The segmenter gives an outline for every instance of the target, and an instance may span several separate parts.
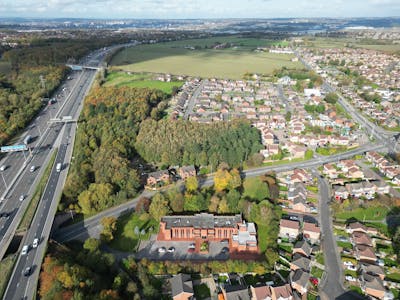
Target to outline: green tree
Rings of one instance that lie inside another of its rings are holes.
[[[159,193],[156,193],[151,200],[151,203],[149,209],[149,213],[156,221],[160,221],[162,217],[167,215],[170,213],[170,209],[168,205],[168,201],[165,198],[163,194]]]
[[[100,235],[102,240],[106,242],[110,242],[111,241],[114,239],[114,234],[117,228],[117,219],[113,217],[105,217],[101,220],[101,224],[103,227],[102,231]]]
[[[84,243],[83,248],[89,251],[90,252],[94,252],[98,251],[101,244],[100,240],[99,240],[95,238],[88,238]]]
[[[196,176],[191,176],[187,178],[185,183],[186,189],[188,192],[192,193],[196,191],[197,191],[198,187],[198,181]]]

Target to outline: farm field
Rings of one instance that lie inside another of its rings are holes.
[[[148,73],[136,74],[129,74],[125,72],[112,72],[108,74],[104,86],[115,86],[120,87],[125,86],[139,88],[143,88],[158,89],[162,91],[167,94],[171,94],[173,87],[178,87],[182,86],[183,82],[181,81],[162,82],[162,81],[152,79],[154,75]]]
[[[242,78],[245,73],[271,74],[275,69],[279,69],[283,67],[292,68],[302,68],[301,62],[292,62],[293,55],[283,54],[277,54],[265,52],[255,52],[256,47],[266,47],[278,43],[272,41],[260,39],[248,39],[232,37],[215,38],[189,40],[147,45],[141,45],[126,49],[120,52],[112,59],[111,64],[113,69],[120,69],[125,71],[140,72],[170,73],[176,75],[184,75],[204,77],[211,77],[237,79]],[[223,43],[229,42],[233,44],[233,47],[225,49],[209,49],[218,42]],[[288,45],[285,41],[281,45]]]

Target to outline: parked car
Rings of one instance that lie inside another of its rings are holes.
[[[353,263],[349,261],[345,261],[343,262],[344,266],[348,267],[346,266],[353,266]]]
[[[32,247],[35,248],[37,248],[39,243],[39,239],[37,238],[36,237],[33,241]]]
[[[349,275],[345,276],[345,278],[346,280],[351,282],[355,282],[357,280],[355,278]]]
[[[384,260],[382,259],[378,259],[376,262],[376,264],[383,267],[385,264],[384,265]]]
[[[195,246],[195,243],[191,243],[188,247],[189,248],[193,248],[194,250]]]
[[[319,281],[318,280],[318,279],[314,277],[310,277],[310,281],[313,285],[317,286]]]
[[[357,268],[353,265],[349,265],[348,267],[347,265],[347,269],[353,271],[357,271]]]
[[[5,171],[7,167],[6,165],[2,165],[0,168],[0,171]]]
[[[339,236],[338,239],[338,241],[344,242],[348,242],[348,238],[347,238],[343,236]]]
[[[166,252],[166,248],[164,247],[159,247],[158,249],[158,253],[165,253]]]
[[[30,172],[34,172],[36,168],[33,164],[30,168]]]
[[[19,201],[23,201],[25,199],[25,195],[21,195],[19,198]]]
[[[169,247],[167,251],[168,253],[172,253],[175,252],[175,247]]]

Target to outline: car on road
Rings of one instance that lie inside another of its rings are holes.
[[[29,250],[29,246],[28,245],[24,245],[21,252],[21,255],[26,255],[27,254]]]
[[[4,171],[8,168],[7,167],[6,165],[2,165],[0,168],[0,171]]]
[[[170,253],[176,252],[175,251],[175,247],[171,247],[169,248],[168,248],[167,252]]]
[[[26,267],[23,271],[23,275],[26,276],[26,277],[31,275],[32,268],[30,267]]]
[[[20,195],[19,200],[19,201],[23,201],[25,199],[25,195]]]
[[[30,168],[30,171],[31,173],[35,171],[36,169],[36,168],[33,164]]]
[[[35,248],[37,248],[39,243],[39,239],[37,238],[36,237],[33,241],[32,247]]]
[[[346,277],[345,275],[345,279],[348,281],[353,282],[357,281],[355,280],[357,279],[352,276],[348,275]]]
[[[0,218],[4,218],[2,217],[7,218],[8,218],[10,214],[7,212],[3,212],[1,213],[0,214]]]
[[[166,252],[166,248],[164,247],[159,247],[158,249],[158,253],[165,253]]]

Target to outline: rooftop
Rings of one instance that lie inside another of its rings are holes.
[[[242,218],[240,214],[232,216],[216,216],[212,214],[204,213],[200,213],[192,216],[179,215],[177,216],[164,216],[160,221],[166,223],[166,228],[169,229],[175,227],[187,227],[202,228],[206,229],[226,227],[229,228],[237,228],[237,224],[242,222]]]

